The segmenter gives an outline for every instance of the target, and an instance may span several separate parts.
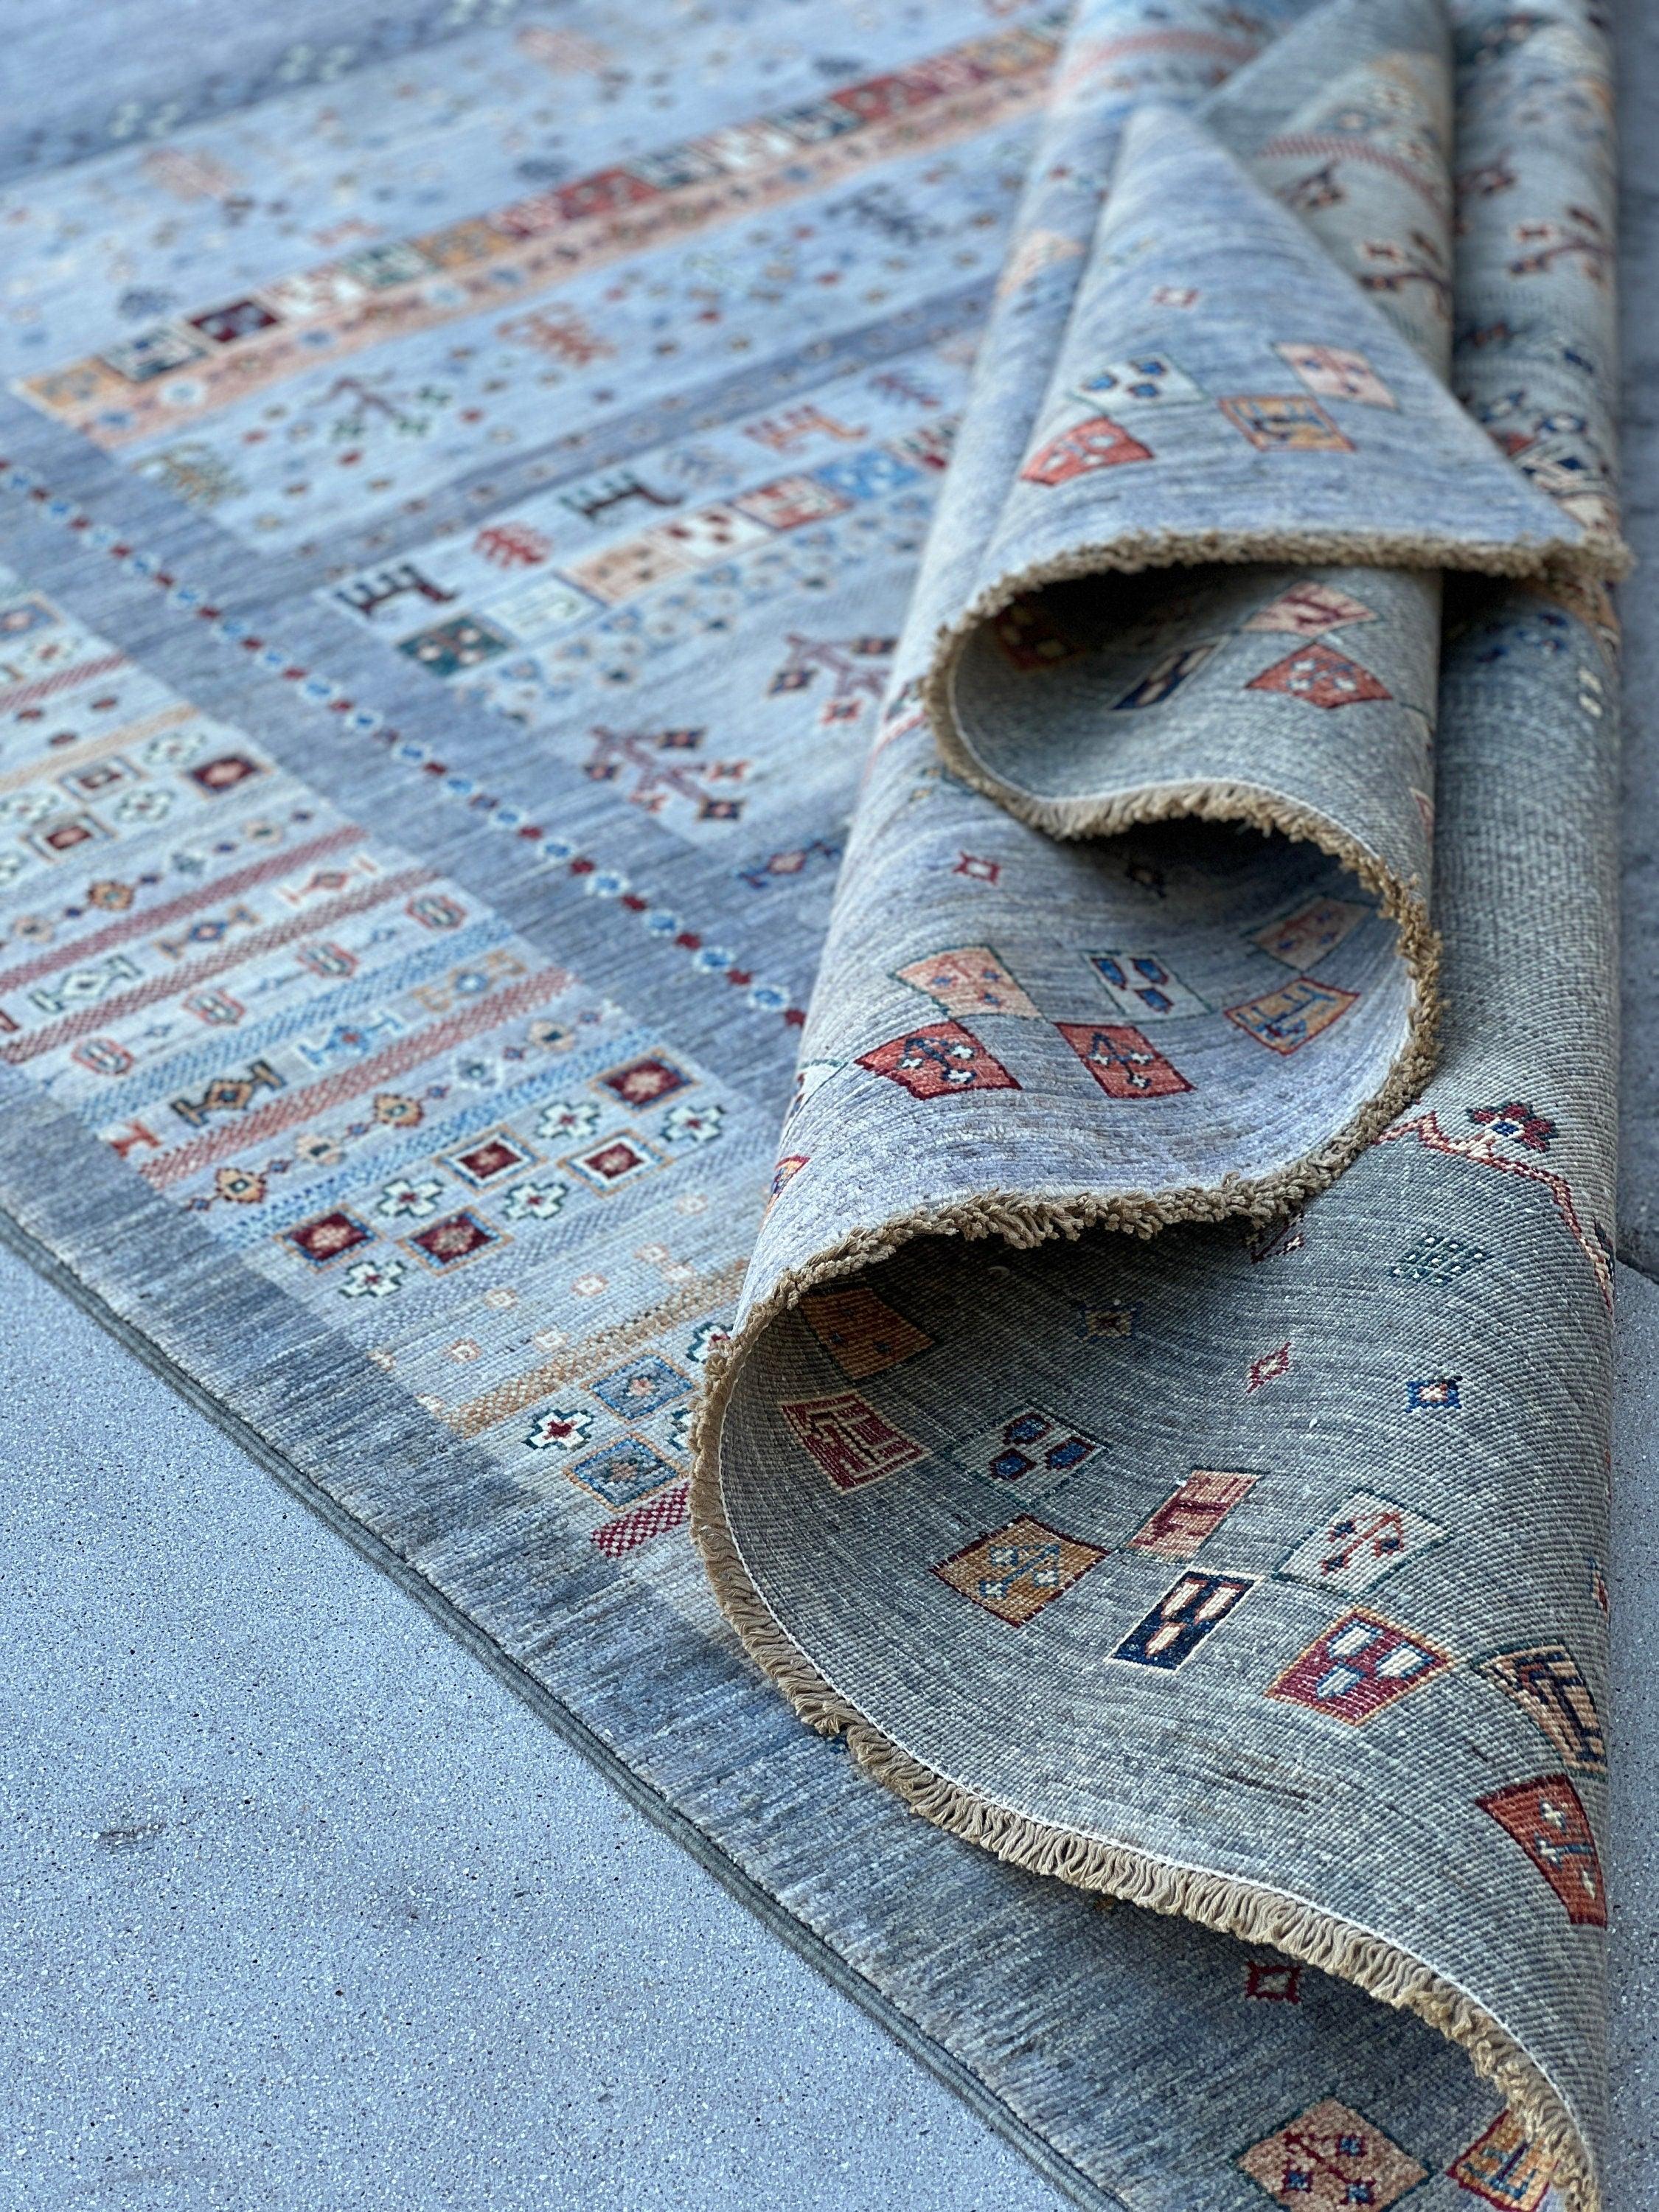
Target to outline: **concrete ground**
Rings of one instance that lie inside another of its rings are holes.
[[[106,2206],[113,2212],[1044,2212],[1058,2201],[1048,2183],[610,1787],[478,1662],[194,1411],[9,1254],[0,1252],[0,1673],[5,1823],[0,1832],[0,2205],[8,2212]]]

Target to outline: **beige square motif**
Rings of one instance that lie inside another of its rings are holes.
[[[1245,2151],[1237,2163],[1275,2203],[1297,2208],[1297,2212],[1348,2212],[1361,2203],[1370,2212],[1382,2212],[1426,2178],[1429,2170],[1359,2113],[1333,2097],[1321,2100]]]
[[[1301,343],[1279,343],[1274,349],[1306,386],[1317,396],[1393,409],[1399,404],[1363,352],[1327,346]]]
[[[1022,1626],[1075,1583],[1106,1555],[1103,1548],[1053,1529],[1028,1516],[1022,1516],[1004,1528],[976,1540],[933,1568],[938,1577],[980,1607],[1012,1626]]]

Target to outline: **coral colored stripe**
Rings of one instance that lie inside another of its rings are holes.
[[[0,1055],[13,1065],[21,1064],[94,1030],[107,1027],[161,1000],[186,994],[200,984],[299,938],[311,934],[434,880],[435,872],[422,867],[375,879],[358,891],[240,939],[213,957],[169,975],[159,975],[117,998],[89,1005],[27,1036],[16,1038],[0,1049]]]
[[[593,268],[800,198],[890,160],[960,142],[1017,116],[1040,102],[1054,57],[1053,46],[1033,37],[1030,54],[1012,70],[971,84],[929,87],[926,99],[825,142],[798,145],[773,162],[650,193],[647,198],[522,239],[503,232],[487,264],[451,270],[442,305],[428,295],[435,271],[351,303],[343,312],[302,323],[283,322],[191,364],[191,380],[201,396],[188,402],[124,383],[94,358],[24,380],[15,388],[33,404],[106,450],[117,450],[166,427],[175,429],[308,368],[316,358],[305,339],[322,329],[331,333],[330,362],[501,305],[498,271],[514,271],[514,304],[526,302]],[[82,403],[56,396],[76,369],[96,375],[96,393]],[[119,423],[100,418],[118,409]]]
[[[55,672],[52,674],[16,686],[0,693],[0,713],[9,713],[49,698],[129,665],[125,655],[118,653],[89,662]]]
[[[544,970],[465,1006],[445,1020],[409,1036],[370,1059],[305,1088],[289,1091],[254,1111],[240,1115],[161,1158],[144,1161],[140,1170],[155,1188],[162,1189],[232,1152],[270,1139],[288,1127],[360,1095],[565,991],[574,979],[569,971],[556,968]]]
[[[260,860],[197,887],[155,908],[129,912],[88,936],[52,950],[0,974],[0,992],[9,990],[100,953],[137,935],[164,927],[208,904],[230,898],[282,874],[291,872],[363,839],[367,833],[356,824],[347,824],[301,845],[264,855]]]

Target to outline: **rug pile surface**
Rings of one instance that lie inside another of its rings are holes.
[[[610,5],[380,19],[344,7],[338,46],[279,51],[0,149],[13,283],[0,362],[0,1195],[14,1237],[325,1508],[1085,2203],[1146,2212],[1413,2203],[1595,2212],[1606,2118],[1606,1550],[1615,1097],[1616,519],[1608,46],[1592,0],[1511,10],[1482,0],[1084,0],[1079,9]]]

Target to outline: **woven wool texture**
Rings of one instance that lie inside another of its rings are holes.
[[[1073,15],[1006,7],[658,9],[610,5],[381,20],[347,4],[329,71],[304,47],[0,149],[17,265],[0,404],[0,1195],[15,1237],[534,1693],[547,1712],[1089,2203],[1132,2212],[1394,2204],[1598,2212],[1606,2099],[1606,1524],[1612,1280],[1616,659],[1610,54],[1594,0],[1081,1]]]

